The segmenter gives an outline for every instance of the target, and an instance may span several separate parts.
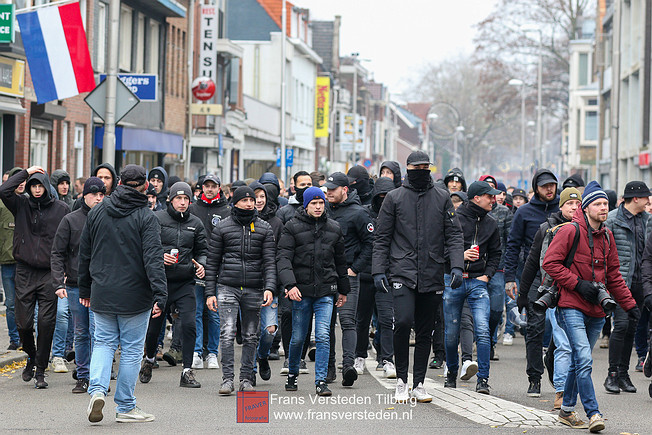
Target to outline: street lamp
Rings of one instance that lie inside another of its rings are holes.
[[[513,86],[521,86],[521,165],[519,187],[524,189],[525,185],[524,175],[525,161],[525,132],[526,128],[525,117],[525,85],[524,81],[517,79],[511,79],[508,83],[508,85]]]
[[[465,129],[462,125],[459,125],[455,128],[453,147],[455,163],[452,167],[460,167],[460,160],[458,150],[458,139],[459,135],[463,133]]]

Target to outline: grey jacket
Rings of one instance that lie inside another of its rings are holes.
[[[631,230],[623,213],[624,204],[621,204],[618,208],[609,212],[607,220],[605,224],[613,233],[618,253],[621,274],[627,285],[631,289],[632,280],[634,275],[634,267],[631,267],[635,252],[636,244],[633,231]],[[642,213],[643,224],[646,230],[646,242],[652,230],[652,225],[650,220],[652,216],[646,212]]]

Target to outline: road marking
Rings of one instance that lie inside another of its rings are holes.
[[[496,397],[481,394],[461,388],[444,388],[442,382],[426,377],[423,385],[433,396],[432,404],[477,423],[494,427],[540,428],[545,427],[549,428],[562,426],[558,421],[555,413],[525,406],[521,404]],[[385,388],[391,390],[395,389],[396,380],[384,378],[382,371],[376,371],[377,361],[370,355],[366,360],[366,370]],[[412,385],[413,375],[408,373],[408,385]]]

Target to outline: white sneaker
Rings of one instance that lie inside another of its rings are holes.
[[[407,403],[409,399],[409,394],[407,385],[401,380],[403,379],[397,379],[397,381],[395,391],[395,399],[396,403]]]
[[[278,352],[279,356],[283,356],[284,358],[285,354],[283,347],[280,347]]]
[[[94,423],[100,422],[103,418],[102,410],[105,404],[105,395],[97,391],[91,398],[87,411],[87,415],[89,422]]]
[[[419,403],[427,403],[431,402],[433,398],[432,395],[428,394],[424,388],[422,383],[419,383],[418,386],[411,391],[411,397],[415,398]]]
[[[193,355],[192,369],[203,369],[204,367],[204,362],[202,357],[196,352],[194,352]]]
[[[358,356],[355,360],[353,367],[354,367],[358,375],[360,375],[364,374],[365,360],[365,358],[359,357]]]
[[[51,365],[52,365],[52,369],[54,373],[66,373],[69,371],[66,365],[65,360],[61,357],[53,357]]]
[[[383,368],[384,376],[387,378],[391,379],[395,379],[396,377],[396,371],[395,367],[393,363],[388,361],[384,361],[383,364]]]
[[[220,367],[218,362],[217,355],[213,353],[209,353],[206,360],[207,362],[207,368],[210,369],[219,369],[219,367]]]
[[[511,334],[507,333],[506,332],[503,336],[503,345],[506,346],[512,346],[513,344],[513,337]]]
[[[121,423],[144,422],[150,422],[155,420],[154,415],[146,413],[139,408],[135,406],[132,410],[126,413],[116,413],[116,421]]]
[[[460,373],[460,380],[468,380],[475,375],[478,371],[478,366],[477,362],[470,360],[466,360],[468,361],[464,361]]]

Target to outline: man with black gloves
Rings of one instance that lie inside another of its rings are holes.
[[[285,225],[294,215],[296,210],[302,206],[303,202],[303,192],[308,188],[312,186],[312,179],[309,173],[305,171],[299,171],[293,175],[293,178],[295,194],[288,199],[288,205],[279,209],[277,216]]]
[[[114,400],[117,406],[116,421],[128,423],[153,421],[155,417],[137,407],[134,392],[143,351],[149,318],[161,316],[167,300],[167,288],[158,218],[147,208],[145,192],[148,186],[145,169],[141,166],[130,164],[122,169],[120,184],[110,197],[106,198],[89,213],[80,241],[79,266],[80,303],[93,311],[95,323],[94,343],[90,366],[90,382],[88,390],[91,398],[87,411],[89,422],[100,422],[103,418],[102,410],[109,387],[113,357],[119,345],[121,353]]]
[[[232,199],[233,206],[231,216],[219,222],[212,232],[209,247],[206,274],[206,303],[209,309],[215,312],[219,309],[221,324],[221,353],[223,381],[219,391],[220,395],[230,395],[234,390],[234,345],[237,318],[240,311],[243,340],[239,391],[254,391],[252,383],[255,353],[259,335],[260,309],[272,303],[276,289],[276,249],[273,232],[270,225],[258,217],[255,208],[255,192],[247,186],[235,189]]]
[[[340,307],[346,303],[350,287],[347,275],[347,264],[345,254],[345,244],[340,227],[326,215],[324,193],[317,187],[310,187],[303,194],[304,205],[286,225],[281,235],[277,257],[279,278],[286,297],[292,301],[294,322],[289,351],[289,372],[285,387],[286,391],[296,391],[302,351],[313,313],[315,317],[315,381],[316,393],[320,396],[328,396],[332,394],[326,383],[326,379],[330,344],[330,327],[334,304]]]
[[[167,282],[168,296],[166,305],[162,316],[150,319],[145,344],[145,357],[138,377],[142,383],[148,383],[151,379],[157,348],[158,337],[165,320],[165,315],[173,303],[178,310],[182,334],[182,351],[183,369],[180,380],[180,387],[200,388],[201,384],[195,378],[191,367],[196,336],[195,310],[196,306],[194,285],[196,277],[203,280],[205,274],[204,267],[206,263],[207,241],[204,227],[200,219],[188,212],[192,193],[189,185],[184,182],[176,182],[169,190],[169,199],[166,210],[155,212],[161,227],[161,239]],[[173,249],[177,251],[175,255],[171,254]]]
[[[385,177],[390,178],[393,182],[396,189],[402,185],[402,181],[400,165],[397,161],[385,161],[381,163],[379,177]]]
[[[430,159],[424,151],[414,151],[407,158],[407,175],[402,187],[389,192],[386,196],[377,219],[377,226],[373,252],[372,273],[377,290],[393,293],[395,323],[394,330],[394,349],[397,374],[395,396],[396,402],[407,402],[409,398],[408,387],[409,344],[410,330],[414,326],[416,333],[416,344],[414,354],[413,396],[419,401],[433,400],[423,387],[427,366],[435,311],[441,303],[441,296],[444,290],[444,265],[446,252],[451,266],[452,281],[450,287],[454,289],[462,285],[463,249],[463,238],[461,229],[454,220],[454,210],[448,192],[435,186],[430,173]]]
[[[469,186],[468,191],[469,202],[458,207],[456,214],[456,221],[462,230],[464,239],[464,269],[462,286],[455,289],[451,288],[452,277],[448,272],[444,277],[446,285],[443,298],[445,325],[446,359],[448,370],[445,387],[455,388],[459,364],[457,352],[463,304],[466,300],[472,313],[477,350],[478,368],[476,392],[489,395],[488,379],[489,375],[491,342],[489,325],[490,309],[488,283],[498,270],[502,253],[501,248],[500,233],[496,221],[488,215],[499,191],[490,186],[486,181],[476,181]],[[447,260],[447,272],[451,265]]]
[[[575,213],[572,222],[578,225],[567,225],[560,228],[547,249],[542,267],[557,284],[560,296],[556,311],[557,321],[568,337],[572,353],[572,362],[566,381],[562,406],[558,418],[560,422],[573,428],[587,428],[592,432],[599,432],[606,426],[599,410],[591,377],[592,367],[592,350],[601,332],[604,322],[606,302],[613,303],[609,296],[613,297],[632,319],[640,319],[640,312],[619,270],[618,254],[613,235],[604,225],[608,212],[608,197],[597,182],[592,180],[583,192],[582,208]],[[587,425],[574,411],[578,393],[587,416],[590,420]],[[573,246],[577,231],[579,235],[574,261],[568,268],[565,261]]]
[[[346,173],[350,180],[349,187],[351,191],[355,190],[359,197],[362,205],[365,206],[370,205],[372,200],[374,183],[371,179],[367,170],[363,166],[355,165]]]
[[[535,193],[531,201],[524,205],[520,206],[514,215],[505,253],[505,289],[509,297],[514,300],[517,296],[517,282],[520,278],[524,263],[527,258],[534,238],[542,223],[553,213],[559,211],[559,198],[557,194],[558,181],[554,174],[549,169],[539,169],[535,174],[532,181]],[[533,397],[539,397],[541,388],[541,377],[544,371],[542,356],[543,321],[545,323],[545,316],[533,308],[533,303],[537,299],[540,282],[537,278],[529,289],[521,288],[520,291],[528,297],[527,315],[528,319],[526,348],[527,364],[527,374],[529,379],[528,396]]]
[[[632,181],[626,184],[623,195],[624,201],[617,209],[610,211],[605,225],[613,234],[617,248],[621,274],[636,301],[639,308],[643,308],[644,295],[641,268],[641,263],[645,249],[646,242],[652,229],[651,216],[645,210],[650,202],[651,191],[643,181]],[[628,372],[631,354],[637,327],[637,322],[632,321],[622,308],[617,306],[612,316],[613,326],[609,341],[609,364],[608,375],[604,384],[607,393],[617,394],[621,391],[635,393],[636,388],[631,381]],[[650,317],[646,315],[644,319],[647,323]]]
[[[50,354],[56,318],[57,298],[52,287],[50,257],[53,241],[58,227],[63,217],[71,211],[65,203],[54,198],[50,189],[50,181],[44,169],[38,166],[34,166],[16,173],[0,186],[0,198],[15,218],[13,257],[17,260],[15,283],[15,312],[17,328],[23,345],[23,351],[29,356],[22,377],[26,383],[35,377],[36,388],[47,388],[48,385],[44,378]],[[38,330],[37,345],[34,340],[34,309],[38,301]],[[15,194],[15,189],[27,180],[25,189],[29,196]]]
[[[342,386],[352,386],[359,374],[354,366],[357,335],[356,328],[356,314],[360,283],[359,274],[370,265],[373,247],[373,238],[374,226],[368,212],[362,207],[358,194],[354,191],[349,191],[349,178],[343,172],[335,172],[328,177],[324,185],[327,189],[326,196],[329,202],[329,216],[339,223],[344,236],[349,278],[351,290],[347,296],[347,303],[335,311],[331,321],[331,343],[329,369],[334,370],[335,366],[335,335],[334,331],[336,313],[339,313],[340,323],[342,331],[342,349],[343,357]]]
[[[51,253],[51,266],[53,282],[56,295],[61,299],[66,298],[70,308],[74,330],[75,361],[77,373],[77,383],[71,392],[75,393],[86,393],[89,385],[89,370],[91,351],[91,333],[92,313],[80,303],[78,280],[79,252],[80,238],[90,210],[103,201],[106,188],[103,182],[97,177],[89,177],[84,184],[82,208],[64,216],[58,228],[54,240]]]
[[[166,170],[162,166],[158,166],[149,171],[148,182],[156,188],[157,198],[161,205],[161,209],[165,209],[167,207],[165,205],[168,198],[168,175]]]
[[[458,168],[451,168],[446,174],[443,180],[445,186],[451,193],[460,191],[467,192],[467,187],[463,172]]]

